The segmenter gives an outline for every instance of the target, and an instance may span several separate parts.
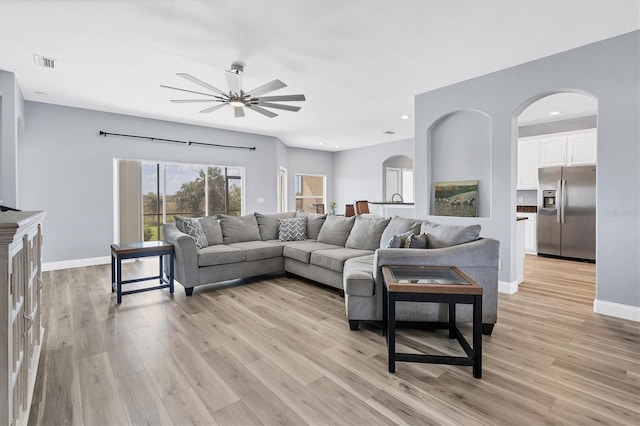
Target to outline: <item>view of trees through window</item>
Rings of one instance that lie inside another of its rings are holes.
[[[309,175],[297,174],[295,178],[296,204],[296,210],[302,210],[310,213],[314,213],[321,210],[324,211],[324,208],[318,208],[325,205],[325,177],[321,175]]]
[[[210,166],[205,165],[149,162],[142,162],[142,200],[144,223],[144,241],[161,240],[162,223],[174,223],[174,215],[179,215],[187,217],[199,217],[208,215],[223,214],[240,216],[242,209],[242,186],[243,170],[239,167]]]

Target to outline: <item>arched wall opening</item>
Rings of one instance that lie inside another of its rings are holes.
[[[516,247],[516,276],[519,283],[526,282],[524,259],[527,255],[535,255],[592,261],[596,261],[596,180],[596,159],[598,98],[581,90],[556,90],[537,94],[524,101],[513,114],[515,128],[513,132],[516,152],[516,206],[517,216],[526,219],[512,236]]]
[[[382,183],[384,202],[392,202],[400,199],[404,202],[413,202],[414,198],[414,180],[413,176],[414,162],[411,158],[405,155],[395,155],[389,157],[383,161],[382,168],[382,173],[383,181]]]

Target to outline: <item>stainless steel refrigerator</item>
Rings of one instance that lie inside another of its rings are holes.
[[[539,180],[537,230],[537,254],[557,256],[595,261],[596,219],[596,168],[593,164],[588,166],[556,167],[539,168],[538,172]]]

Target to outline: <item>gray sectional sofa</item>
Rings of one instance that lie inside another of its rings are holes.
[[[490,335],[497,318],[498,252],[499,242],[489,238],[479,238],[480,226],[464,226],[440,225],[424,220],[402,218],[346,217],[291,212],[275,214],[251,214],[240,217],[222,216],[188,219],[177,217],[176,224],[164,224],[164,240],[175,245],[175,279],[185,287],[186,295],[191,296],[195,287],[227,280],[281,272],[297,275],[338,289],[344,294],[346,313],[351,329],[357,329],[360,321],[382,321],[382,265],[456,266],[484,287],[483,304],[483,332]],[[447,305],[400,302],[396,314],[398,321],[447,321]],[[472,322],[471,306],[459,305],[457,309],[457,321]]]

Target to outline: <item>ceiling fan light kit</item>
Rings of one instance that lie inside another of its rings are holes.
[[[215,102],[219,104],[201,110],[200,113],[210,113],[228,105],[234,108],[234,114],[236,118],[245,117],[244,107],[270,118],[279,116],[267,108],[297,112],[302,107],[274,102],[297,102],[306,101],[305,96],[301,94],[273,96],[260,96],[288,86],[277,78],[248,92],[242,91],[241,76],[244,70],[244,62],[232,62],[230,70],[225,71],[229,88],[228,93],[221,90],[187,73],[175,73],[179,76],[213,93],[208,93],[165,85],[159,85],[163,88],[205,96],[209,98],[191,99],[171,99],[171,103],[186,103]]]

